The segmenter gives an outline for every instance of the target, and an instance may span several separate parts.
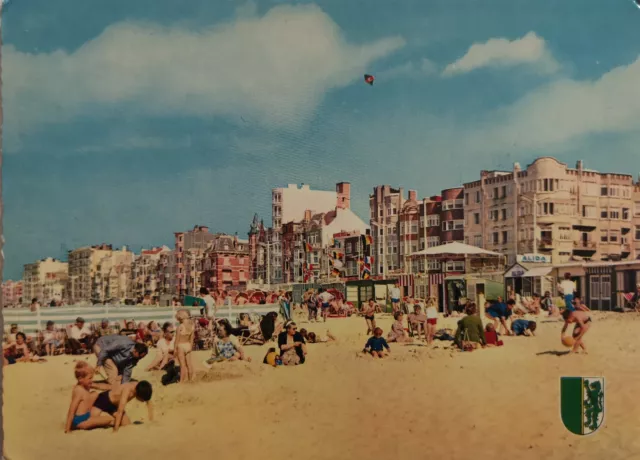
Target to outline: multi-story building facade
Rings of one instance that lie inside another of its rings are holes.
[[[195,249],[204,250],[210,242],[214,239],[215,235],[209,232],[209,228],[205,226],[195,226],[191,231],[174,233],[175,239],[175,245],[174,249],[175,255],[175,265],[173,281],[175,282],[175,294],[180,295],[185,295],[187,288],[187,272],[195,262],[187,260],[187,251]]]
[[[146,250],[142,250],[139,256],[136,255],[131,267],[132,283],[132,296],[137,299],[146,295],[156,296],[165,293],[161,285],[161,274],[164,275],[164,270],[165,266],[160,264],[162,255],[170,253],[171,249],[166,246],[162,246]],[[165,280],[163,275],[162,280]]]
[[[469,244],[508,254],[510,264],[516,261],[518,255],[536,253],[550,256],[553,264],[573,260],[618,260],[636,257],[635,247],[632,243],[635,208],[634,193],[636,186],[631,175],[599,172],[585,169],[581,161],[577,162],[576,168],[571,168],[551,157],[542,157],[537,159],[524,170],[516,163],[512,171],[482,171],[480,180],[465,184],[464,202],[466,221],[465,233]]]
[[[403,188],[396,189],[386,185],[375,186],[373,193],[369,198],[370,208],[370,219],[371,233],[374,239],[374,249],[375,261],[374,274],[384,276],[393,271],[400,269],[401,260],[399,253],[400,242],[398,232],[399,215],[404,205]]]
[[[69,266],[67,263],[51,258],[47,258],[24,266],[23,279],[23,305],[29,304],[34,298],[43,304],[49,304],[52,300],[61,301],[65,293],[65,284]]]
[[[356,280],[363,279],[366,267],[369,277],[376,259],[372,256],[373,245],[372,242],[367,242],[366,238],[370,233],[362,234],[358,231],[344,231],[333,234],[334,244],[335,248],[343,251],[344,257],[344,271],[342,275],[342,280]]]
[[[284,224],[282,228],[283,263],[282,270],[284,283],[289,283],[302,282],[304,277],[305,246],[304,245],[307,222],[303,221],[301,222],[289,222]]]
[[[96,267],[93,277],[93,291],[92,300],[101,302],[114,301],[122,301],[133,297],[132,266],[135,254],[124,246],[122,249],[111,251],[100,259]]]
[[[112,252],[112,245],[102,244],[101,245],[82,247],[68,252],[68,271],[67,294],[69,303],[88,302],[97,297],[97,293],[94,292],[93,285],[95,275],[99,264],[101,260]]]
[[[3,306],[19,306],[22,304],[23,288],[23,281],[16,281],[8,280],[2,283]]]
[[[204,251],[201,280],[201,284],[209,289],[218,290],[229,290],[233,289],[241,291],[245,290],[248,282],[250,280],[251,266],[250,250],[248,241],[239,239],[235,236],[222,234],[217,234]]]
[[[159,293],[162,294],[176,295],[176,284],[175,279],[176,263],[175,250],[168,250],[170,251],[160,253],[160,255],[157,267],[158,287]]]

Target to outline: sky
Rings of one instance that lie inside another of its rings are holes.
[[[640,11],[631,0],[399,0],[328,0],[324,1],[148,0],[13,0],[3,12],[4,175],[5,279],[20,279],[23,265],[48,256],[62,258],[70,248],[104,242],[136,248],[173,243],[173,232],[207,224],[212,230],[245,236],[255,212],[270,224],[271,188],[302,182],[316,189],[333,190],[337,182],[351,181],[353,210],[368,221],[368,196],[376,184],[387,184],[417,190],[420,197],[478,179],[481,169],[510,169],[516,161],[524,167],[538,156],[553,156],[572,166],[581,159],[589,169],[638,175],[640,166]],[[363,82],[365,72],[376,76],[373,87]]]

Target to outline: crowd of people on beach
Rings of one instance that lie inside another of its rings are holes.
[[[206,292],[201,292],[205,303],[201,317],[193,317],[187,308],[178,310],[174,322],[169,321],[160,326],[155,320],[147,323],[124,320],[121,327],[104,320],[99,324],[89,325],[80,316],[64,337],[51,320],[45,330],[34,340],[18,330],[17,324],[12,325],[3,345],[3,365],[24,362],[44,362],[44,357],[66,352],[76,355],[93,354],[96,360],[93,367],[85,359],[77,362],[74,372],[77,384],[73,389],[64,432],[113,426],[114,431],[131,423],[125,412],[126,404],[135,399],[148,404],[150,420],[153,416],[151,403],[152,385],[147,381],[135,381],[132,376],[136,365],[155,347],[156,355],[146,368],[146,372],[163,372],[161,384],[188,383],[196,380],[193,351],[197,349],[210,349],[212,355],[203,364],[209,370],[217,363],[239,361],[251,362],[243,347],[252,344],[269,345],[263,363],[272,366],[298,366],[307,362],[308,344],[334,342],[338,339],[329,331],[323,336],[299,327],[291,317],[296,314],[306,322],[318,321],[318,311],[323,322],[332,314],[344,311],[344,302],[331,292],[309,290],[301,303],[290,310],[268,313],[258,320],[242,313],[234,327],[227,319],[216,317],[216,301]],[[589,310],[568,282],[561,285],[566,305],[562,314],[546,293],[543,297],[534,295],[532,301],[520,308],[513,294],[505,303],[500,296],[495,303],[486,302],[483,319],[475,303],[467,302],[455,329],[437,329],[440,315],[435,298],[404,299],[400,302],[392,302],[393,322],[387,334],[376,323],[376,315],[382,314],[382,306],[372,297],[358,308],[346,307],[351,314],[364,318],[368,338],[361,353],[383,359],[391,354],[391,344],[407,345],[423,342],[428,346],[439,340],[452,341],[455,347],[463,351],[504,346],[503,336],[535,336],[538,324],[531,316],[540,317],[545,311],[548,317],[565,320],[560,339],[575,352],[586,352],[584,337],[592,325]],[[570,338],[565,334],[572,323],[574,327]]]

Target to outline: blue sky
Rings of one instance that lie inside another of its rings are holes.
[[[354,210],[367,220],[368,194],[374,185],[384,183],[416,189],[422,197],[477,178],[480,169],[509,168],[515,160],[524,166],[539,155],[552,155],[572,165],[580,158],[592,169],[640,173],[640,13],[631,0],[428,0],[390,2],[386,0],[332,0],[313,2],[205,0],[82,0],[14,0],[3,15],[4,174],[6,280],[20,278],[23,264],[47,256],[61,257],[68,248],[104,242],[134,247],[172,243],[173,233],[203,223],[215,230],[244,235],[255,211],[270,222],[270,188],[300,181],[319,189],[332,189],[336,181],[352,182]],[[378,77],[372,88],[362,82],[364,72]]]

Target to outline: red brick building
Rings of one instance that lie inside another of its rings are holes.
[[[251,274],[251,261],[249,243],[248,241],[240,240],[235,236],[220,234],[216,234],[203,253],[202,264],[201,285],[213,290],[233,289],[241,291],[245,290]]]

